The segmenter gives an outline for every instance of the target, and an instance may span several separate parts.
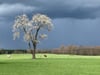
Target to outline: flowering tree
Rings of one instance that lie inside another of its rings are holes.
[[[52,29],[53,25],[50,18],[45,15],[41,14],[37,14],[32,17],[32,20],[29,20],[27,16],[24,14],[20,16],[18,16],[16,17],[15,22],[13,26],[13,31],[14,35],[13,33],[14,41],[17,37],[18,39],[20,35],[20,32],[23,32],[24,33],[24,37],[23,37],[26,42],[27,42],[32,54],[32,58],[35,59],[35,54],[37,45],[39,42],[39,38],[42,38],[43,39],[47,37],[47,35],[45,34],[39,34],[39,31],[42,29],[47,29],[49,31]]]

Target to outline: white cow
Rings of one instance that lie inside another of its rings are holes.
[[[9,54],[6,56],[9,58],[11,58],[11,55]]]

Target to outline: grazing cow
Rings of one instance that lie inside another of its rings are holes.
[[[7,55],[8,58],[11,58],[11,55]]]
[[[47,57],[47,55],[44,55],[44,57]]]

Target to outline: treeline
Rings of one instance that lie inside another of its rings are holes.
[[[32,50],[20,49],[15,49],[17,50],[13,49],[0,49],[0,54],[22,54],[29,53],[30,55],[31,51]],[[45,49],[40,49],[36,50],[36,53],[51,53],[51,50]]]
[[[60,54],[67,54],[80,55],[100,55],[100,46],[79,46],[72,45],[68,46],[61,46],[60,48],[50,49],[38,49],[37,48],[36,53],[47,53]],[[2,49],[0,49],[0,54],[20,54],[31,53],[31,50],[18,49],[16,50]]]
[[[100,46],[79,46],[72,45],[68,46],[62,46],[59,48],[54,49],[52,52],[52,53],[61,54],[68,54],[81,55],[100,55]]]
[[[27,53],[27,50],[19,49],[16,50],[12,49],[0,49],[0,54],[20,54]]]

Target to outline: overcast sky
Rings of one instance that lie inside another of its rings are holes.
[[[31,19],[31,16],[37,13],[40,13],[48,15],[52,20],[54,25],[54,29],[50,32],[48,34],[48,38],[40,42],[41,43],[37,46],[40,48],[57,48],[62,45],[79,45],[92,46],[96,46],[100,45],[100,0],[0,0],[0,48],[21,49],[28,48],[27,43],[25,43],[22,36],[21,36],[19,40],[18,38],[15,42],[13,39],[12,34],[12,27],[14,23],[15,16],[20,15],[24,13],[27,14]]]

